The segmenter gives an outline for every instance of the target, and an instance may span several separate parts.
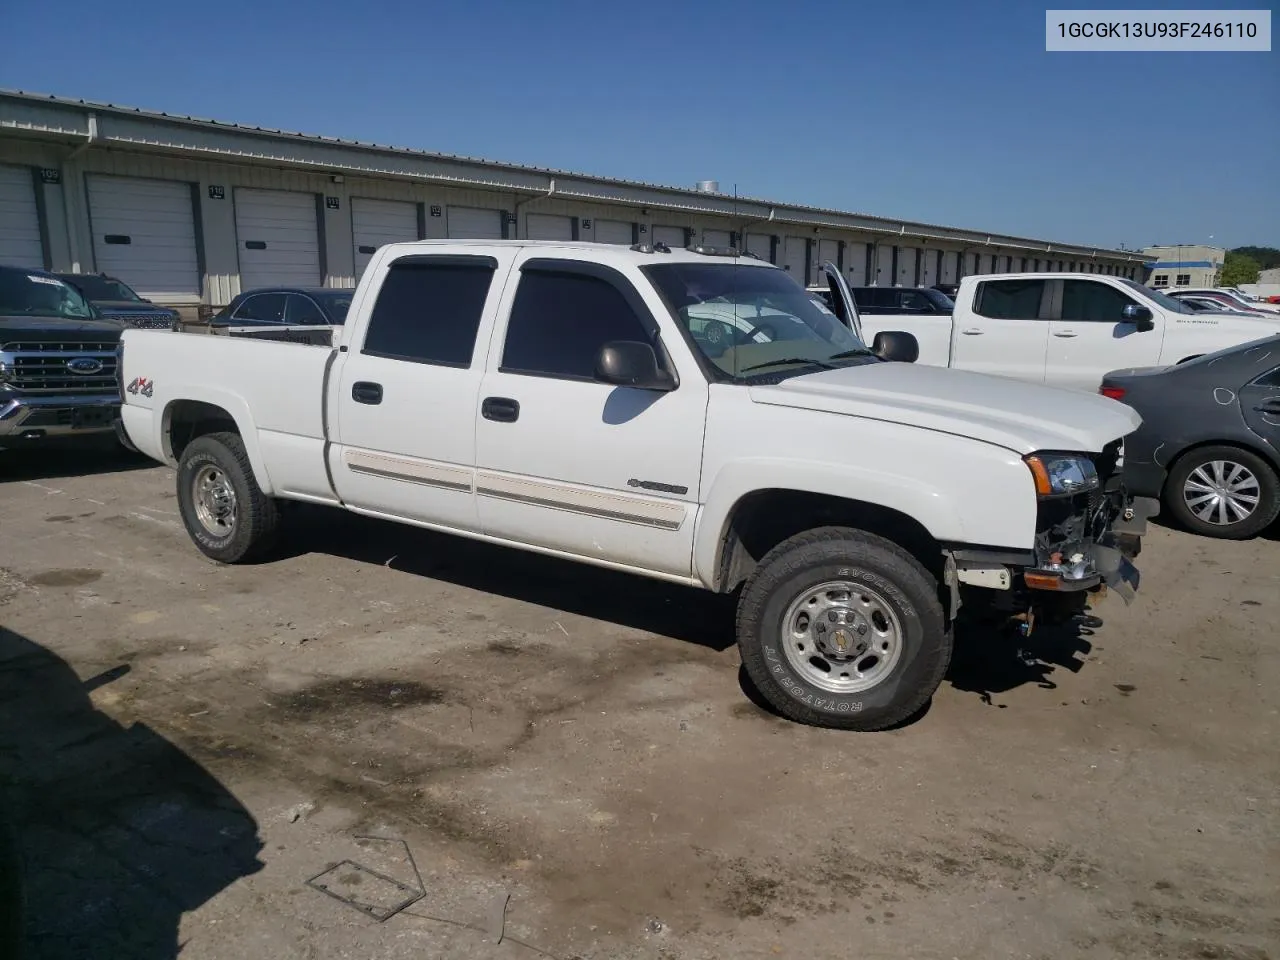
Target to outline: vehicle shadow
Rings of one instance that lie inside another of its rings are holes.
[[[1051,675],[1061,668],[1076,674],[1083,666],[1084,659],[1092,650],[1091,636],[1102,624],[1101,619],[1086,612],[1061,623],[1038,625],[1030,637],[1023,637],[1007,627],[992,623],[966,619],[963,615],[957,620],[954,654],[945,679],[956,690],[978,694],[984,703],[993,704],[993,696],[1030,683],[1047,690],[1057,689]]]
[[[363,517],[323,507],[296,504],[288,518],[284,550],[289,555],[319,553],[382,566],[480,591],[642,630],[722,651],[735,645],[735,598],[577,563]],[[956,624],[956,648],[946,680],[957,689],[978,694],[988,703],[993,695],[1030,683],[1051,690],[1055,685],[1049,677],[1058,667],[1078,672],[1091,646],[1087,638],[1102,621],[1085,615],[1058,626],[1040,625],[1030,639],[1017,639],[1010,631],[962,617]]]
[[[82,682],[65,661],[25,637],[0,626],[0,862],[0,956],[17,960],[77,960],[97,957],[136,960],[171,960],[180,954],[179,923],[184,913],[196,908],[238,879],[262,869],[257,825],[246,809],[209,772],[144,724],[122,725],[94,707],[89,694],[129,673],[125,664]]]
[[[0,441],[0,483],[63,478],[138,470],[157,466],[156,462],[140,454],[129,452],[120,445],[112,434],[67,438],[58,438],[40,442],[5,445]]]

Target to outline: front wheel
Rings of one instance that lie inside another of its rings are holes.
[[[850,528],[830,527],[807,531],[779,544],[763,558],[744,588],[738,607],[737,637],[744,668],[761,693],[778,712],[794,720],[819,726],[866,731],[885,729],[910,718],[926,703],[940,684],[950,662],[953,638],[934,579],[913,556],[888,540]]]
[[[1164,491],[1165,505],[1184,527],[1198,534],[1223,539],[1248,539],[1260,533],[1274,522],[1280,513],[1280,480],[1272,466],[1251,452],[1227,444],[1196,449],[1180,458],[1169,472]]]
[[[177,496],[181,516],[190,536],[202,553],[225,564],[238,563],[261,555],[273,544],[278,526],[278,509],[275,501],[263,493],[255,478],[241,437],[236,433],[222,432],[199,437],[183,450],[177,473]]]

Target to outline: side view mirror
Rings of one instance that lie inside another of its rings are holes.
[[[1123,322],[1132,323],[1140,333],[1153,330],[1155,326],[1151,310],[1144,306],[1131,304],[1124,307],[1122,311]]]
[[[618,340],[605,343],[598,353],[595,367],[597,380],[607,383],[640,389],[666,392],[675,389],[675,379],[670,373],[659,368],[656,353],[650,344],[637,341]]]
[[[871,348],[872,352],[883,360],[896,362],[913,363],[919,358],[919,347],[917,339],[913,334],[903,331],[881,331],[875,335]]]

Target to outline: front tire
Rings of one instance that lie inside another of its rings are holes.
[[[888,540],[850,528],[830,527],[808,531],[782,542],[763,558],[745,586],[738,606],[737,637],[744,668],[763,696],[779,713],[798,722],[832,728],[871,731],[892,727],[916,714],[938,688],[950,662],[954,637],[938,596],[937,582],[913,556]]]
[[[1179,459],[1169,473],[1164,492],[1165,507],[1187,530],[1209,537],[1238,540],[1254,537],[1272,524],[1280,513],[1280,482],[1275,471],[1266,461],[1249,451],[1229,445],[1217,445],[1193,450]]]
[[[191,442],[183,451],[177,473],[177,495],[181,516],[190,536],[202,553],[220,562],[232,564],[254,559],[268,550],[275,543],[279,518],[276,501],[263,493],[255,478],[241,437],[236,433],[223,432],[203,436]]]

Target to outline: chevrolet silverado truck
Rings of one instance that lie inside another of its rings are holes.
[[[60,435],[107,432],[115,429],[120,402],[117,365],[121,323],[102,320],[76,289],[44,271],[0,266],[0,445],[15,441],[32,441]]]
[[[278,532],[281,501],[304,501],[737,596],[736,634],[745,668],[769,703],[793,720],[838,728],[881,730],[915,714],[938,687],[951,659],[954,617],[963,602],[1031,624],[1038,612],[1069,616],[1106,585],[1129,601],[1138,576],[1131,561],[1155,504],[1126,496],[1115,467],[1120,442],[1141,423],[1134,410],[1103,397],[916,364],[913,338],[885,331],[869,347],[782,270],[734,251],[558,242],[452,240],[389,244],[376,252],[330,345],[126,330],[123,337],[124,426],[140,451],[175,468],[179,512],[198,550],[228,564],[263,555]]]
[[[878,312],[874,305],[865,309],[855,294],[855,333],[868,340],[881,330],[907,331],[918,340],[921,363],[973,371],[1094,393],[1107,372],[1121,368],[1175,364],[1280,331],[1280,318],[1198,312],[1177,299],[1125,278],[1091,274],[1029,273],[963,277],[951,313]]]

